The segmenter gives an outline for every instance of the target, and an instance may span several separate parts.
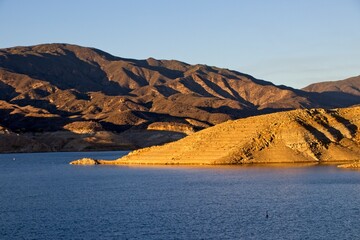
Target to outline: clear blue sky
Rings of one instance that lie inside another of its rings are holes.
[[[0,0],[0,48],[58,42],[74,44],[99,48],[117,56],[140,59],[151,57],[159,59],[175,59],[194,64],[199,63],[232,69],[253,75],[258,78],[298,88],[303,87],[313,82],[342,79],[360,74],[360,0],[125,0],[7,0]]]

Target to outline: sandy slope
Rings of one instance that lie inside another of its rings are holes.
[[[207,164],[231,164],[254,163],[287,162],[318,162],[341,161],[352,161],[360,159],[360,107],[329,110],[320,109],[304,110],[296,110],[252,117],[226,122],[193,134],[178,141],[160,146],[156,146],[133,151],[128,155],[114,161],[98,161],[99,164],[194,164],[198,165]],[[81,160],[76,163],[81,164]]]

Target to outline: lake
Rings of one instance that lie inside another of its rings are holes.
[[[252,166],[248,167],[183,167],[176,166],[164,167],[91,166],[80,166],[68,165],[69,161],[83,157],[114,159],[128,152],[62,153],[0,154],[0,239],[360,239],[360,171],[339,169],[334,166],[319,166],[305,167],[301,166],[273,167]]]

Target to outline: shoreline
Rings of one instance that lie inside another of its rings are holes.
[[[359,160],[355,161],[343,161],[315,162],[317,161],[309,162],[258,162],[235,164],[220,164],[198,163],[167,163],[131,162],[112,160],[103,160],[87,158],[82,159],[75,160],[68,163],[71,165],[78,165],[82,166],[97,165],[113,166],[144,167],[215,167],[213,168],[222,167],[230,167],[228,168],[237,167],[290,167],[288,166],[297,167],[304,167],[325,166],[329,165],[333,166],[337,166],[339,168],[360,168],[360,163],[358,167],[349,167],[354,165],[355,163],[359,163]]]

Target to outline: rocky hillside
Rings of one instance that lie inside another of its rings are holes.
[[[128,155],[114,161],[99,161],[95,163],[106,164],[209,164],[230,164],[283,162],[308,162],[351,161],[360,160],[360,106],[342,109],[328,110],[321,109],[297,110],[245,118],[220,124],[201,131],[184,138],[176,142],[166,144],[162,146],[155,146],[134,151]],[[82,164],[82,161],[76,161],[72,164]]]
[[[158,60],[151,58],[144,60],[127,59],[113,56],[100,50],[65,44],[45,44],[35,46],[0,49],[0,125],[14,133],[20,138],[25,135],[42,146],[44,151],[51,150],[70,150],[137,148],[147,146],[151,135],[151,144],[162,144],[225,121],[238,118],[291,109],[317,107],[342,107],[360,103],[360,98],[339,101],[326,94],[292,89],[284,86],[276,86],[269,82],[256,79],[251,76],[231,70],[203,65],[191,65],[173,60]],[[113,138],[105,140],[96,136],[97,131],[117,135]],[[49,134],[55,137],[54,132],[59,132],[62,137],[51,142],[43,141]],[[0,144],[4,141],[5,134],[0,134]],[[13,145],[3,142],[10,151]],[[117,138],[120,133],[123,137]],[[19,148],[15,151],[23,151]]]
[[[360,94],[360,76],[355,76],[357,77],[352,77],[344,80],[323,82],[312,84],[302,89],[305,91],[312,92],[321,93],[321,96],[325,96],[325,99],[330,99],[331,102],[335,102],[345,105],[352,105],[359,104]]]
[[[335,81],[331,81],[316,83],[310,85],[304,88],[303,90],[310,92],[316,92],[320,93],[325,92],[332,92],[345,93],[356,96],[360,96],[360,76],[355,76],[357,77],[353,77],[343,80]]]

